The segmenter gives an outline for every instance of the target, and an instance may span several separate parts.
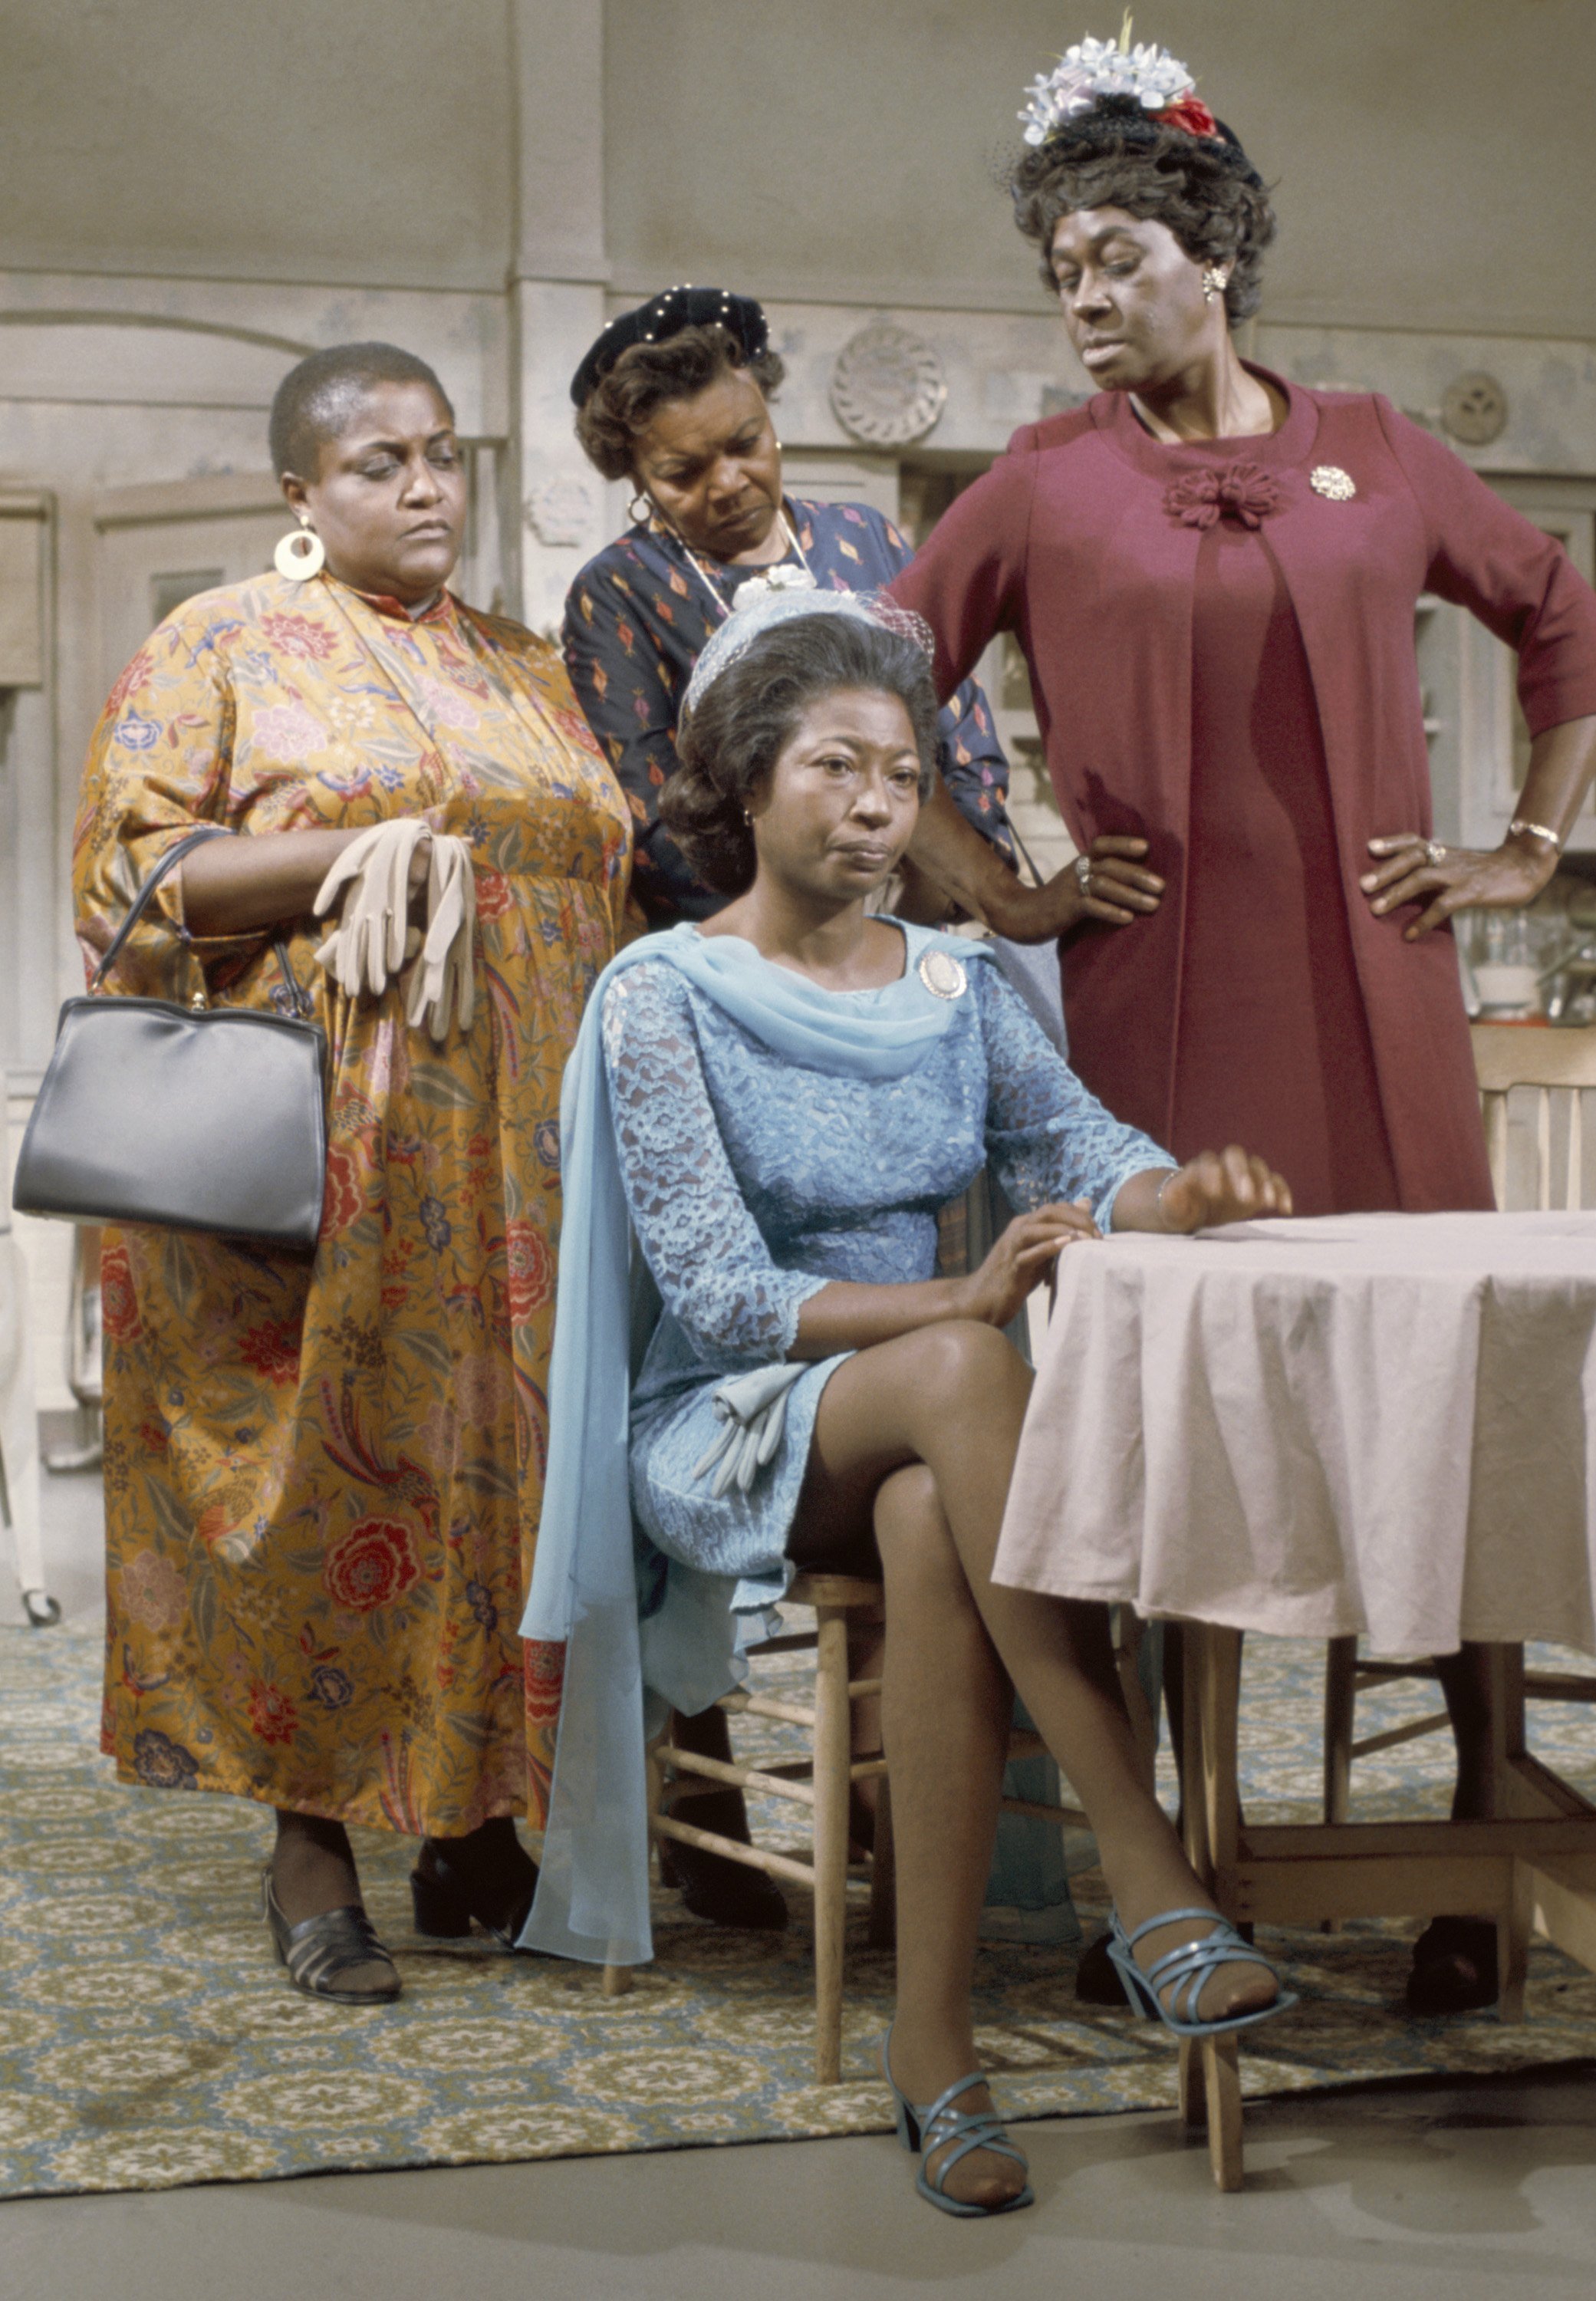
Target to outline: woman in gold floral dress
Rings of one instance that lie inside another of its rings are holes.
[[[513,1818],[540,1804],[558,1700],[557,1656],[522,1651],[516,1633],[539,1510],[556,1231],[559,1080],[590,984],[617,947],[629,856],[626,805],[575,707],[557,654],[519,625],[465,608],[443,587],[457,555],[466,496],[448,400],[423,363],[386,346],[318,353],[287,377],[272,411],[272,454],[319,573],[271,575],[190,599],[160,626],[118,681],[92,744],[77,833],[76,909],[85,951],[97,957],[159,858],[200,825],[225,829],[171,872],[118,966],[113,990],[270,1007],[287,996],[272,940],[280,932],[330,1044],[330,1143],[322,1242],[313,1259],[171,1230],[107,1232],[104,1253],[108,1658],[104,1740],[125,1780],[252,1796],[278,1809],[265,1904],[278,1952],[300,1987],[359,2003],[397,1995],[399,1977],[364,1918],[346,1821],[421,1836],[416,1918],[432,1932],[465,1932],[473,1916],[513,1941],[535,1879]],[[400,816],[467,841],[475,885],[474,1014],[438,1043],[407,1021],[404,987],[352,999],[315,962],[328,925],[311,915],[327,871],[360,832]]]

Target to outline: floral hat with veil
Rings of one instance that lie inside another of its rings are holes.
[[[1118,41],[1086,37],[1066,49],[1051,72],[1039,75],[1025,90],[1027,101],[1019,116],[1027,146],[1057,148],[1114,132],[1125,144],[1151,144],[1161,131],[1176,130],[1219,146],[1235,171],[1261,188],[1263,184],[1234,133],[1196,94],[1196,79],[1186,64],[1151,42],[1131,44],[1132,15],[1127,10]]]
[[[781,623],[820,615],[844,615],[890,632],[916,646],[930,665],[934,657],[934,637],[926,620],[879,591],[820,590],[807,570],[780,566],[738,587],[728,619],[714,631],[698,659],[687,687],[683,710],[690,712],[722,673],[742,656],[765,632]]]

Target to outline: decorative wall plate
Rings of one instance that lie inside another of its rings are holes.
[[[934,348],[921,338],[892,323],[881,320],[856,332],[839,352],[829,387],[831,407],[843,429],[861,443],[882,448],[902,447],[922,439],[936,425],[947,401],[947,384],[941,363]]]
[[[1458,375],[1442,394],[1441,423],[1448,434],[1464,445],[1479,447],[1490,444],[1501,434],[1509,418],[1507,391],[1492,375],[1482,371],[1470,371]]]

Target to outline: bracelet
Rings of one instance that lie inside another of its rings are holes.
[[[1155,1212],[1160,1222],[1165,1224],[1166,1228],[1173,1231],[1174,1226],[1167,1224],[1164,1215],[1164,1198],[1170,1183],[1177,1177],[1182,1169],[1174,1168],[1166,1171],[1157,1191],[1155,1201]]]
[[[1548,826],[1516,816],[1508,825],[1508,837],[1530,837],[1549,843],[1556,853],[1561,853],[1564,842],[1563,837]]]

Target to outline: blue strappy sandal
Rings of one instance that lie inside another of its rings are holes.
[[[1028,2171],[1026,2158],[1011,2142],[994,2109],[958,2113],[950,2105],[965,2091],[986,2081],[982,2071],[962,2078],[944,2089],[930,2106],[915,2106],[895,2084],[890,2066],[890,2028],[882,2044],[882,2067],[896,2104],[898,2138],[906,2151],[930,2155],[951,2141],[932,2180],[923,2168],[916,2180],[916,2191],[941,2211],[958,2217],[985,2218],[1032,2205],[1035,2194],[1029,2184],[1013,2196],[990,2206],[951,2197],[942,2187],[948,2171],[969,2153],[980,2147],[1007,2156]]]
[[[1282,1987],[1274,2001],[1262,2008],[1212,2021],[1199,2020],[1195,2012],[1201,1990],[1209,1975],[1224,1962],[1248,1962],[1263,1966],[1280,1982],[1279,1972],[1274,1962],[1243,1940],[1233,1925],[1210,1909],[1185,1908],[1161,1912],[1127,1936],[1116,1910],[1111,1912],[1108,1953],[1132,2007],[1157,2018],[1178,2037],[1203,2038],[1234,2031],[1265,2021],[1299,2002],[1296,1994]],[[1134,1947],[1143,1937],[1166,1926],[1187,1919],[1211,1920],[1213,1930],[1204,1938],[1177,1945],[1144,1970],[1135,1962]],[[1167,2007],[1161,1993],[1169,1989]]]

